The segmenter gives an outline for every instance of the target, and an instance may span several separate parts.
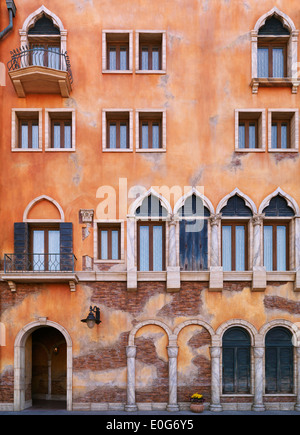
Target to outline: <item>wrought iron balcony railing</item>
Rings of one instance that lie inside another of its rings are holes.
[[[67,72],[69,77],[70,82],[72,85],[73,80],[70,62],[69,57],[66,52],[60,51],[59,47],[50,47],[46,48],[43,46],[39,46],[37,45],[33,47],[24,46],[11,51],[11,59],[7,64],[9,72],[26,68],[32,66],[44,67]]]
[[[45,273],[70,272],[74,273],[75,269],[75,264],[76,258],[74,254],[4,254],[4,273],[26,272],[39,273]]]

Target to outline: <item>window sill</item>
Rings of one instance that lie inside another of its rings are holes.
[[[252,94],[257,94],[258,92],[258,88],[261,87],[292,87],[292,91],[293,95],[298,93],[298,88],[300,84],[299,80],[295,78],[253,78],[251,81],[250,85],[252,89]]]
[[[45,151],[48,152],[75,152],[77,151],[73,148],[46,148]]]
[[[125,263],[125,260],[119,259],[121,260],[102,260],[96,259],[98,260],[94,260],[94,264],[118,264]]]
[[[164,70],[136,70],[136,74],[156,74],[160,75],[162,74],[166,74],[166,71]]]
[[[274,149],[268,149],[268,152],[275,153],[282,153],[280,152],[287,153],[298,153],[299,151],[299,150],[295,148],[283,149],[278,148]]]
[[[145,152],[148,153],[161,153],[166,152],[166,149],[160,148],[162,149],[143,149],[140,148],[136,149],[136,152],[141,153]]]
[[[131,74],[134,72],[131,70],[102,70],[102,73],[105,74]]]
[[[133,149],[129,148],[130,149],[120,149],[122,148],[114,149],[110,149],[104,148],[106,149],[102,149],[102,152],[109,153],[109,152],[116,153],[133,152]]]
[[[14,148],[10,150],[13,152],[42,152],[43,150],[41,148],[37,149],[27,148],[29,149],[18,148]]]
[[[266,151],[264,148],[254,148],[256,149],[252,148],[242,149],[236,148],[235,151],[237,153],[262,153]]]

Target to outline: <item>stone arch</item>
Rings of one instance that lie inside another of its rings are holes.
[[[46,326],[56,329],[64,336],[67,348],[67,410],[72,410],[72,341],[71,337],[65,328],[57,323],[49,320],[46,318],[40,318],[34,322],[28,324],[20,330],[16,337],[14,345],[14,411],[20,411],[25,409],[25,363],[26,365],[25,357],[25,346],[27,339],[33,332],[41,327]]]
[[[209,332],[212,339],[215,335],[215,331],[213,329],[209,324],[204,321],[198,319],[194,319],[192,320],[188,320],[180,324],[175,328],[173,333],[177,340],[179,334],[182,329],[190,325],[198,325],[204,328]]]
[[[162,206],[164,208],[167,210],[169,216],[173,215],[172,214],[172,210],[171,206],[167,200],[160,194],[158,193],[151,187],[148,191],[138,197],[131,205],[129,211],[129,215],[131,216],[135,216],[135,213],[137,209],[141,206],[143,201],[149,196],[153,195],[155,197],[159,199]]]
[[[237,195],[242,198],[245,202],[246,206],[249,207],[252,212],[253,215],[257,214],[257,209],[255,204],[250,197],[245,194],[242,192],[237,188],[235,188],[232,192],[224,197],[219,203],[216,209],[216,214],[222,213],[221,212],[221,210],[226,206],[229,199],[234,196]]]
[[[24,211],[23,216],[23,222],[29,222],[28,215],[31,209],[39,202],[43,200],[49,201],[50,202],[58,209],[60,216],[59,222],[64,222],[65,218],[64,213],[62,208],[58,203],[57,201],[46,195],[41,195],[33,200],[29,203]],[[47,220],[47,222],[51,221],[52,220]]]
[[[265,25],[266,20],[274,16],[282,22],[284,27],[285,27],[291,32],[296,30],[294,23],[289,16],[285,14],[276,7],[273,7],[270,11],[261,16],[258,20],[255,25],[254,30],[258,32],[261,27]]]
[[[136,334],[138,330],[145,326],[151,325],[155,325],[161,327],[167,334],[169,341],[172,334],[172,332],[170,328],[164,323],[158,320],[147,320],[139,323],[132,329],[129,335],[128,344],[128,346],[134,346],[134,341]]]
[[[248,332],[251,339],[251,344],[253,347],[256,346],[259,339],[258,331],[257,330],[250,322],[240,319],[234,319],[225,322],[221,325],[220,325],[216,332],[214,345],[217,346],[222,346],[222,339],[225,332],[229,329],[233,327],[239,327],[243,328]]]
[[[259,332],[262,338],[263,342],[264,343],[265,343],[265,339],[268,332],[272,329],[276,327],[283,327],[287,329],[292,333],[293,337],[293,343],[295,347],[300,347],[300,324],[296,324],[290,321],[283,319],[276,319],[267,323],[260,328]]]
[[[287,202],[288,206],[292,208],[296,216],[300,216],[300,210],[298,205],[294,198],[285,192],[279,187],[276,190],[265,198],[260,205],[258,213],[262,214],[264,209],[269,205],[271,200],[278,195],[282,196]]]
[[[174,207],[174,215],[178,214],[178,213],[180,209],[184,204],[187,199],[193,195],[200,198],[203,202],[204,207],[205,207],[209,210],[211,215],[215,214],[214,213],[214,208],[210,200],[196,189],[194,186],[190,191],[180,198],[176,203]]]

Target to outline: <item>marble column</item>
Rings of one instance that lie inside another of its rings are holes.
[[[168,250],[169,250],[168,254],[167,277],[167,292],[176,292],[180,291],[180,268],[177,264],[177,260],[176,237],[176,222],[173,218],[169,223],[169,239]]]
[[[221,214],[210,215],[211,235],[211,267],[216,267],[220,266],[219,249],[219,228],[221,220]]]
[[[177,403],[177,362],[178,350],[178,346],[168,346],[169,368],[169,402],[167,406],[167,410],[171,412],[177,412],[179,411],[179,407]]]
[[[297,393],[296,391],[297,397],[297,401],[295,407],[295,411],[296,411],[300,412],[300,347],[296,347],[295,350],[296,350],[297,362]]]
[[[266,276],[266,271],[263,265],[263,260],[261,255],[262,249],[261,242],[262,238],[261,236],[264,214],[257,214],[252,217],[253,231],[253,274],[252,291],[265,291],[267,283]]]
[[[264,384],[263,375],[263,360],[265,349],[264,347],[254,347],[254,371],[255,369],[254,378],[254,392],[253,411],[261,412],[265,411],[265,407],[263,403],[263,388]]]
[[[211,399],[210,410],[214,412],[221,412],[223,409],[220,402],[220,393],[221,389],[220,380],[220,365],[221,347],[214,346],[210,348],[211,362]]]
[[[135,237],[135,227],[136,221],[134,216],[128,216],[127,221],[127,291],[137,291],[137,269],[135,263],[135,246],[136,242]]]
[[[127,346],[126,348],[127,362],[127,403],[125,407],[125,411],[132,412],[134,412],[138,410],[137,406],[135,402],[135,366],[136,350],[136,346]]]

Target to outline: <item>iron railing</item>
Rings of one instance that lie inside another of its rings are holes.
[[[30,254],[4,254],[4,273],[25,272],[29,272],[38,273],[45,272],[49,273],[62,272],[74,272],[75,268],[75,264],[76,258],[74,254],[49,254]]]
[[[68,72],[69,79],[71,84],[73,83],[73,78],[72,74],[70,61],[67,52],[60,51],[59,47],[50,47],[46,48],[43,46],[36,45],[33,47],[23,46],[20,48],[15,49],[11,51],[11,60],[7,64],[9,71],[13,71],[17,70],[31,66],[40,66]]]

